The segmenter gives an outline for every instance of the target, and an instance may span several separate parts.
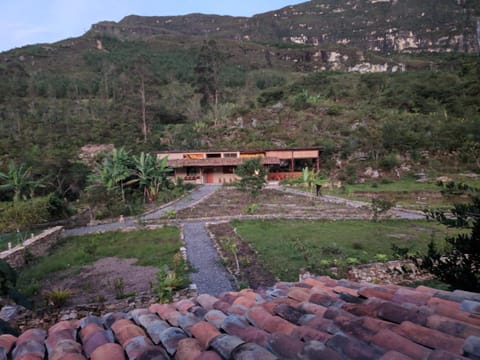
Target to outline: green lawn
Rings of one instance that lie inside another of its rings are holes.
[[[427,221],[390,220],[378,222],[364,221],[307,221],[285,220],[269,220],[267,221],[234,221],[232,224],[244,241],[250,243],[257,252],[260,260],[274,275],[286,281],[291,281],[298,278],[299,270],[308,266],[327,268],[334,265],[343,265],[372,262],[376,259],[393,259],[392,243],[403,248],[410,248],[410,252],[425,252],[429,241],[433,238],[442,242],[448,229],[436,223]]]
[[[107,257],[134,258],[138,259],[136,265],[148,266],[149,265],[158,266],[166,264],[172,267],[174,256],[182,245],[178,227],[165,227],[157,230],[146,230],[127,232],[114,232],[66,238],[63,242],[53,249],[50,255],[38,259],[34,259],[32,264],[19,271],[18,285],[27,295],[32,295],[43,279],[55,272],[65,270],[70,270],[74,273],[80,270],[83,265],[90,264],[101,258]]]

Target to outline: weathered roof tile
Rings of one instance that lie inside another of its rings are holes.
[[[377,347],[372,346],[367,343],[351,337],[342,334],[338,334],[330,338],[327,343],[326,343],[328,347],[334,350],[346,358],[354,360],[359,360],[378,359],[383,355],[384,351],[382,351]]]
[[[469,336],[465,341],[463,349],[465,353],[466,354],[470,357],[474,359],[480,359],[480,337],[476,336]]]
[[[259,346],[258,344],[250,343],[246,343],[239,346],[233,351],[232,356],[233,360],[275,360],[278,358],[263,347]]]
[[[319,341],[310,341],[305,344],[301,352],[299,357],[304,360],[315,360],[320,359],[339,360],[343,360],[341,355],[336,352],[328,347],[323,343]]]
[[[207,294],[202,294],[198,296],[197,296],[195,300],[199,304],[208,311],[213,309],[216,302],[220,300],[219,299],[211,295]]]
[[[208,348],[210,341],[220,334],[216,327],[211,324],[204,321],[200,321],[188,329],[191,333],[199,342],[205,350]]]
[[[175,356],[175,360],[194,360],[198,358],[202,353],[202,349],[200,345],[196,339],[190,338],[184,338],[178,342],[177,350]]]
[[[277,356],[282,359],[293,359],[297,358],[297,354],[301,352],[305,343],[292,337],[286,335],[284,334],[276,333],[269,336],[266,343],[265,347],[270,351]]]
[[[421,360],[427,358],[431,351],[431,350],[403,337],[392,331],[386,329],[379,332],[371,338],[372,343],[380,347],[382,347],[388,350],[394,350],[411,357],[412,359],[416,359]]]
[[[446,350],[455,354],[461,354],[464,340],[441,332],[418,325],[408,321],[401,323],[394,331],[403,336],[417,343],[430,348]]]
[[[182,330],[178,328],[172,327],[163,331],[160,335],[160,340],[163,346],[170,355],[172,355],[176,352],[178,344],[180,341],[188,337],[186,333]]]
[[[231,358],[232,352],[239,346],[246,342],[239,338],[235,336],[222,334],[214,338],[210,343],[210,347],[222,356],[222,358],[227,359]]]
[[[120,360],[125,360],[125,354],[122,347],[118,344],[114,343],[107,343],[97,348],[91,355],[91,360],[113,360],[111,359]]]

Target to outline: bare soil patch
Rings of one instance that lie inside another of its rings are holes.
[[[259,261],[254,250],[235,233],[230,223],[220,223],[218,224],[212,224],[208,225],[208,229],[217,245],[227,268],[235,277],[240,286],[247,286],[254,289],[269,287],[275,284],[276,280],[273,274],[266,270]],[[239,265],[239,270],[237,273],[237,267],[236,260],[233,254],[225,244],[229,241],[233,241],[236,247],[236,254]]]
[[[70,271],[60,272],[56,273],[43,284],[42,290],[51,290],[56,288],[73,290],[73,294],[69,300],[67,305],[79,305],[100,302],[111,302],[123,296],[131,296],[150,291],[152,283],[155,283],[158,268],[153,266],[139,266],[135,265],[136,259],[124,259],[113,257],[108,257],[100,259],[91,265],[83,266],[79,274],[74,274]]]
[[[233,187],[222,187],[206,200],[193,207],[179,211],[176,215],[178,219],[197,218],[211,218],[236,217],[249,215],[308,218],[321,219],[367,219],[371,218],[371,214],[370,210],[361,208],[354,211],[346,205],[329,203],[322,201],[321,197],[310,196],[311,197],[292,194],[273,189],[264,189],[257,198],[253,198],[250,194],[242,192]],[[255,209],[249,212],[255,204]]]

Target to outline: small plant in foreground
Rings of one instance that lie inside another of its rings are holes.
[[[379,253],[374,256],[374,257],[376,261],[380,262],[384,262],[388,261],[388,255]]]
[[[73,294],[73,290],[66,288],[54,288],[54,289],[46,291],[45,291],[44,295],[47,301],[48,305],[50,305],[56,308],[59,308],[65,305]]]
[[[257,213],[259,207],[257,203],[254,203],[247,206],[246,205],[245,211],[247,214],[252,215],[256,213]]]
[[[171,210],[167,210],[165,213],[166,217],[171,220],[172,220],[176,218],[177,214],[176,210],[172,210],[174,209]]]
[[[125,297],[125,286],[124,279],[122,278],[116,278],[113,283],[114,290],[116,299],[121,299]]]

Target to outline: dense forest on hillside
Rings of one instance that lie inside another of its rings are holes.
[[[478,171],[480,150],[480,59],[471,46],[463,53],[458,46],[463,40],[465,47],[475,33],[472,20],[478,9],[467,4],[445,2],[426,15],[430,25],[442,20],[443,12],[451,8],[464,14],[450,31],[465,31],[465,37],[451,36],[457,43],[443,42],[443,51],[435,52],[429,48],[421,52],[422,41],[411,45],[415,50],[391,52],[387,48],[374,52],[342,43],[313,44],[308,41],[284,41],[282,35],[290,28],[305,28],[303,21],[314,22],[326,13],[347,15],[361,12],[359,24],[388,5],[360,1],[358,7],[341,9],[328,2],[314,1],[247,19],[196,15],[170,19],[129,17],[119,23],[97,24],[84,36],[46,45],[33,45],[0,54],[0,172],[5,172],[12,161],[31,169],[33,178],[38,180],[50,176],[48,186],[37,191],[47,193],[54,191],[63,193],[74,188],[76,193],[85,187],[89,169],[78,162],[79,149],[86,144],[112,144],[133,154],[172,149],[250,149],[323,146],[322,171],[331,176],[336,159],[390,171],[408,161],[413,171],[433,165],[443,171]],[[241,29],[251,35],[260,28],[270,28],[274,37],[248,41],[235,35]],[[407,13],[423,10],[397,6],[395,2],[387,15],[400,24]],[[424,20],[412,18],[403,25],[417,30],[420,38],[429,32]],[[221,22],[218,33],[210,35],[210,26]],[[135,40],[121,33],[121,29],[137,34]],[[389,25],[377,21],[377,30]],[[177,20],[185,22],[183,27],[178,27]],[[408,41],[400,35],[395,41]]]

